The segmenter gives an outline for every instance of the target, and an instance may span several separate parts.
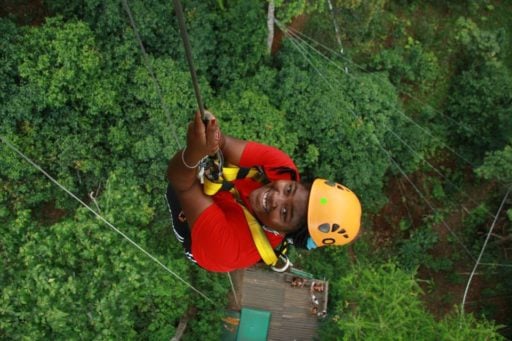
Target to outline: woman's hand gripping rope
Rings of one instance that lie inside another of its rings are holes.
[[[196,112],[194,120],[189,124],[187,134],[187,145],[182,154],[182,161],[187,168],[196,168],[204,158],[210,155],[214,155],[221,147],[221,135],[220,128],[214,116],[209,112],[205,112],[205,121],[203,121],[200,112]]]

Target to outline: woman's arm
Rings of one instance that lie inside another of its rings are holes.
[[[207,112],[210,117],[209,123],[205,126],[199,113],[196,113],[194,121],[189,124],[187,135],[187,145],[185,149],[178,151],[169,162],[167,173],[167,177],[171,185],[177,194],[179,201],[191,227],[201,213],[213,203],[212,198],[204,194],[202,186],[197,178],[197,164],[203,157],[214,154],[219,149],[222,151],[225,162],[235,165],[239,165],[244,151],[248,142],[234,137],[221,134],[219,126],[214,116]],[[275,159],[276,152],[269,153],[268,149],[267,151],[259,156],[265,159],[266,157],[271,161]],[[277,161],[280,165],[283,157],[279,157]],[[279,151],[279,156],[284,153]]]
[[[242,154],[247,144],[247,141],[239,139],[229,136],[221,135],[221,150],[223,154],[225,162],[235,165],[239,165]]]
[[[220,145],[221,136],[219,127],[213,115],[207,125],[203,123],[200,113],[196,113],[194,121],[189,124],[187,135],[187,144],[186,148],[177,152],[169,162],[167,173],[167,178],[177,195],[183,210],[191,228],[195,221],[204,210],[213,203],[212,199],[204,194],[200,183],[197,178],[197,167],[200,160],[206,156],[215,153]]]

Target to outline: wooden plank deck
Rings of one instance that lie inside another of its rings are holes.
[[[298,287],[291,287],[290,282],[286,282],[285,275],[270,271],[256,268],[246,269],[243,277],[242,294],[242,306],[267,310],[272,312],[268,340],[295,340],[299,341],[306,340],[313,340],[316,334],[316,330],[318,326],[318,320],[317,316],[311,313],[312,304],[309,285],[300,288]]]

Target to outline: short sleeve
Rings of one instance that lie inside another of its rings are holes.
[[[259,166],[264,168],[269,178],[273,179],[272,173],[277,169],[288,168],[295,172],[297,180],[299,179],[297,168],[292,159],[285,153],[281,150],[277,148],[259,143],[255,142],[248,142],[242,154],[240,161],[240,167],[248,167]],[[275,177],[279,179],[279,176]]]

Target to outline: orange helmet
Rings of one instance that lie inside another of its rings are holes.
[[[340,184],[324,179],[316,179],[312,185],[309,198],[307,220],[309,233],[312,240],[318,247],[329,245],[342,245],[347,244],[354,240],[359,233],[362,209],[360,202],[356,195],[348,188]]]

